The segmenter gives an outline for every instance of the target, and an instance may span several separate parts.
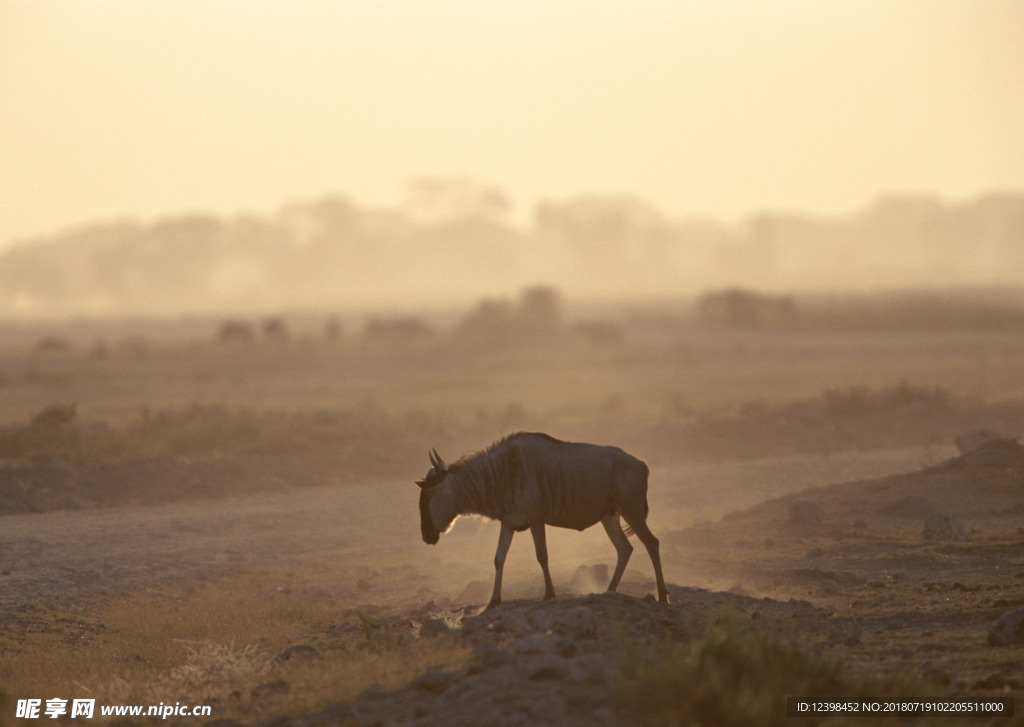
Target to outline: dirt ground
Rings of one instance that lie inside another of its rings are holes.
[[[245,569],[338,560],[363,569],[365,576],[335,588],[420,639],[428,626],[440,638],[461,639],[475,646],[475,666],[461,671],[428,671],[399,692],[366,691],[357,701],[314,714],[288,716],[281,724],[477,724],[633,724],[637,720],[611,699],[613,624],[628,623],[641,637],[659,643],[705,624],[725,607],[855,671],[882,675],[909,674],[949,695],[991,697],[1024,695],[1024,659],[1020,645],[989,646],[989,632],[1003,614],[1024,607],[1024,451],[1012,441],[959,457],[951,445],[652,467],[649,524],[660,540],[672,602],[668,607],[643,597],[653,592],[651,565],[641,547],[636,549],[621,590],[623,594],[585,595],[602,589],[600,566],[614,564],[614,551],[599,528],[580,533],[548,529],[552,569],[560,599],[540,603],[541,582],[528,537],[517,537],[508,559],[503,607],[479,614],[489,594],[497,525],[466,518],[432,548],[420,542],[416,492],[411,481],[331,484],[189,501],[70,509],[0,517],[0,612],[5,628],[17,628],[29,604],[50,600],[69,602],[99,594],[133,593],[163,583],[213,578]],[[236,477],[267,477],[296,468],[327,481],[340,453],[219,464]],[[507,695],[489,702],[502,718],[480,712],[481,693]],[[316,648],[330,635],[310,636]],[[246,723],[261,723],[258,711]]]
[[[435,585],[438,591],[458,595],[469,580],[492,578],[491,557],[479,557],[477,550],[491,551],[497,540],[497,524],[467,518],[433,548],[423,545],[419,535],[418,491],[411,481],[289,487],[265,493],[152,504],[75,508],[3,517],[0,532],[0,609],[7,610],[42,598],[135,589],[154,582],[206,575],[246,564],[265,565],[332,558],[348,560],[369,552],[400,553],[403,561],[429,566],[446,563],[447,572]],[[932,448],[910,448],[864,453],[790,457],[653,468],[650,480],[651,528],[664,539],[702,522],[710,523],[729,512],[811,486],[913,469],[944,454]],[[213,469],[232,479],[274,480],[276,473],[314,482],[337,478],[344,452],[197,463],[191,478],[208,482]],[[552,571],[568,574],[581,562],[609,562],[615,555],[604,534],[597,527],[581,534],[551,529]],[[697,574],[688,556],[666,559],[668,572],[686,584],[730,587],[713,570]],[[528,540],[520,537],[510,554],[509,575],[521,572],[528,581],[537,569]],[[132,464],[136,477],[146,478],[145,466],[154,468],[152,478],[167,478],[165,466]],[[72,464],[48,463],[35,468],[72,469]],[[645,567],[638,554],[634,568]],[[467,546],[474,556],[464,557]]]

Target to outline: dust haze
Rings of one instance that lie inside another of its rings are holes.
[[[1015,193],[991,194],[961,203],[924,196],[885,196],[862,210],[838,218],[766,211],[733,225],[710,219],[672,219],[638,197],[592,195],[538,202],[526,224],[512,221],[510,197],[498,187],[463,179],[423,178],[409,184],[406,204],[393,208],[373,208],[339,195],[286,206],[273,213],[226,219],[206,214],[185,214],[147,223],[129,220],[94,225],[23,243],[0,251],[0,306],[13,318],[178,316],[235,312],[279,313],[298,310],[377,309],[412,313],[423,307],[463,306],[482,297],[509,297],[530,284],[553,285],[575,300],[647,298],[690,299],[715,288],[740,287],[775,293],[905,290],[1020,284],[1016,272],[1024,266],[1024,196]]]
[[[782,724],[786,696],[844,700],[993,700],[1024,696],[1024,665],[1006,646],[1024,643],[1021,538],[1024,531],[1024,181],[1021,177],[1020,9],[1013,3],[862,5],[665,4],[632,14],[616,3],[579,5],[421,4],[296,3],[297,9],[215,2],[198,7],[65,4],[58,13],[0,0],[0,127],[0,603],[0,725],[25,724],[26,699],[87,697],[118,704],[208,704],[226,727],[394,724]],[[432,449],[452,462],[518,430],[620,447],[649,465],[649,526],[658,539],[671,603],[655,603],[652,563],[637,547],[617,594],[604,592],[617,553],[602,530],[546,529],[556,600],[541,601],[543,583],[530,537],[513,538],[500,607],[483,611],[493,583],[498,523],[464,516],[432,547],[422,543],[417,498]]]

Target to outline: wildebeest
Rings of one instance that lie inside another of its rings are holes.
[[[495,559],[495,582],[488,608],[500,604],[503,566],[514,532],[531,531],[545,583],[545,599],[554,598],[554,589],[548,567],[545,525],[583,530],[600,521],[617,551],[618,561],[607,590],[616,590],[633,549],[620,523],[620,515],[646,548],[654,565],[659,601],[668,602],[659,553],[659,542],[646,525],[648,465],[616,447],[564,442],[540,433],[519,433],[505,437],[488,448],[447,466],[435,450],[430,453],[431,469],[419,484],[422,538],[428,544],[437,544],[440,534],[448,531],[458,516],[475,514],[500,521],[501,527]]]

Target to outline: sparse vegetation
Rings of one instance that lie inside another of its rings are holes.
[[[893,701],[922,699],[941,695],[934,687],[911,678],[856,673],[821,654],[815,654],[791,640],[755,627],[737,614],[727,614],[716,624],[691,641],[660,644],[626,643],[617,691],[622,702],[642,717],[644,724],[663,726],[701,724],[738,727],[789,724],[785,706],[786,696],[807,699],[824,696],[837,702],[873,702],[882,694]],[[841,715],[833,719],[802,717],[801,724],[844,724],[858,722]]]
[[[1012,434],[1020,423],[1024,342],[1000,331],[893,334],[874,331],[825,336],[779,325],[773,331],[693,326],[692,318],[619,315],[613,324],[578,330],[560,300],[539,289],[520,301],[441,321],[424,317],[425,334],[364,336],[348,321],[327,341],[322,318],[307,328],[289,318],[285,337],[254,327],[254,341],[221,344],[216,320],[170,337],[146,330],[145,346],[110,345],[100,357],[89,351],[90,340],[124,341],[129,330],[89,330],[58,355],[39,355],[37,331],[1,352],[0,500],[10,513],[150,502],[316,485],[362,484],[418,476],[430,446],[458,456],[517,429],[547,430],[561,437],[617,444],[662,468],[680,462],[951,443],[953,434],[981,426]],[[475,656],[455,639],[418,640],[392,615],[413,605],[381,593],[391,571],[373,579],[342,564],[305,563],[288,571],[217,553],[217,583],[171,584],[152,574],[141,587],[61,604],[38,603],[6,612],[0,623],[0,684],[9,699],[36,693],[94,695],[113,701],[211,700],[219,716],[259,724],[279,714],[305,714],[355,697],[372,684],[398,689],[431,668],[472,669]],[[918,683],[878,672],[868,661],[888,645],[855,645],[857,669],[831,662],[811,645],[727,621],[680,642],[628,643],[621,677],[623,702],[651,724],[685,724],[692,713],[708,724],[778,722],[779,691],[821,688],[834,695],[868,693],[894,695]],[[813,597],[839,599],[827,588],[860,589],[849,601],[889,606],[887,586],[826,577],[847,567],[813,568],[832,557],[832,540],[803,545],[743,533],[734,547],[749,561],[792,547],[805,578],[825,578]],[[904,537],[859,512],[860,528],[826,515],[808,526],[842,534],[849,525],[859,542]],[[503,322],[501,346],[458,327],[478,313]],[[921,523],[914,519],[907,536],[919,557],[952,556],[920,541]],[[691,543],[665,536],[666,555],[686,564]],[[274,661],[289,647],[308,644],[316,651],[309,661]],[[423,591],[416,605],[436,596],[424,580],[408,584],[403,599]],[[331,533],[333,552],[350,553],[346,532]],[[26,575],[4,563],[0,575],[13,583]],[[759,584],[782,599],[796,586]],[[960,547],[989,547],[968,532]],[[1015,688],[1016,676],[1000,665],[998,677]],[[988,679],[980,658],[971,679]],[[1017,479],[999,491],[1015,498]],[[959,652],[940,651],[947,665]],[[416,539],[415,522],[403,537]]]
[[[874,388],[863,385],[829,388],[816,396],[771,406],[761,402],[748,402],[739,409],[741,413],[768,417],[827,418],[852,418],[888,412],[902,407],[918,405],[934,409],[941,409],[950,405],[954,396],[946,386],[925,386],[913,384],[904,379],[894,385]]]
[[[469,650],[454,644],[415,644],[395,626],[322,594],[347,582],[349,573],[330,564],[318,564],[318,569],[248,572],[197,585],[177,584],[121,598],[111,597],[80,606],[40,605],[19,609],[8,628],[0,629],[0,685],[11,694],[49,696],[57,694],[88,696],[109,704],[156,704],[167,700],[213,705],[218,718],[262,719],[282,712],[311,711],[352,698],[372,684],[396,689],[428,667],[456,668],[468,662]],[[313,644],[314,658],[283,660],[277,657],[294,644]],[[284,680],[288,686],[277,691],[260,685]]]

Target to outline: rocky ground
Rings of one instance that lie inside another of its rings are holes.
[[[315,714],[275,720],[275,724],[312,726],[349,722],[360,725],[517,725],[536,724],[567,725],[640,724],[636,711],[623,704],[621,668],[626,644],[687,643],[718,619],[734,616],[747,628],[767,628],[784,633],[800,621],[824,614],[806,602],[782,602],[673,586],[670,604],[660,604],[650,596],[640,596],[646,584],[632,583],[623,588],[629,593],[605,593],[561,598],[550,602],[518,600],[484,612],[445,609],[432,604],[391,619],[390,628],[405,629],[423,639],[449,639],[473,646],[474,657],[471,666],[455,670],[427,670],[403,690],[387,692],[371,687],[352,704],[339,704]]]

